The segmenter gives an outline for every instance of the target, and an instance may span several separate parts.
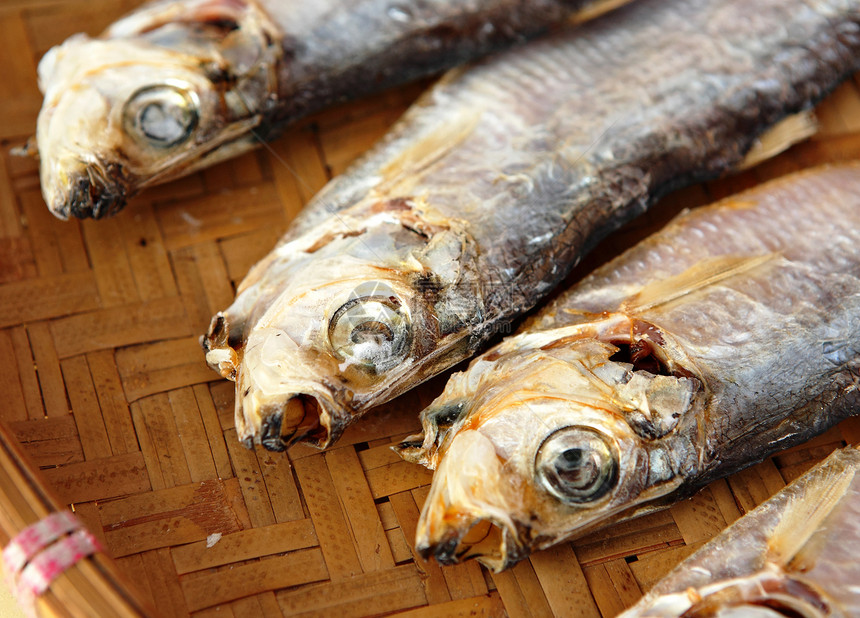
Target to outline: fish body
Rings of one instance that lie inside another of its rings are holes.
[[[539,313],[525,330],[475,359],[466,371],[452,376],[441,395],[422,414],[424,433],[401,444],[401,455],[437,470],[418,525],[416,547],[446,563],[473,556],[494,568],[502,569],[531,552],[603,525],[664,508],[708,483],[810,438],[860,409],[860,166],[855,164],[810,171],[774,181],[710,207],[689,211],[580,282]],[[487,534],[477,543],[475,529]]]
[[[96,39],[77,34],[48,52],[39,64],[39,84],[45,96],[37,127],[43,193],[50,210],[59,217],[100,217],[117,212],[139,190],[194,171],[243,152],[276,135],[292,121],[331,104],[416,79],[539,34],[568,19],[582,19],[620,2],[611,0],[432,0],[416,3],[381,0],[170,0],[155,0],[116,22]]]
[[[860,546],[860,450],[846,448],[838,451],[728,528],[679,565],[652,588],[640,602],[622,614],[620,618],[708,617],[713,618],[775,618],[795,615],[804,618],[847,617],[860,615],[860,562],[856,559]]]
[[[644,210],[663,193],[687,182],[716,176],[739,165],[759,134],[785,116],[805,109],[859,65],[860,2],[758,1],[752,17],[747,2],[706,0],[643,0],[626,6],[574,30],[534,42],[449,75],[417,102],[377,146],[312,200],[274,250],[246,275],[231,306],[215,316],[203,343],[210,366],[236,382],[236,427],[241,440],[279,450],[301,438],[326,447],[364,410],[388,400],[467,357],[548,293],[601,237]]]

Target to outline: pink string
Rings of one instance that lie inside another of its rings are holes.
[[[79,520],[70,511],[59,511],[51,514],[21,531],[7,546],[3,551],[3,557],[6,573],[12,575],[16,574],[39,552],[62,536],[81,527]]]
[[[32,595],[36,596],[41,594],[48,588],[52,581],[70,567],[89,555],[100,551],[100,545],[93,535],[83,527],[68,535],[44,550],[32,559],[21,572],[17,587],[19,594]]]
[[[85,557],[102,550],[97,540],[70,511],[61,511],[50,515],[25,529],[14,538],[3,551],[3,559],[9,587],[22,605],[34,610],[33,604],[35,597],[43,593],[58,576]]]

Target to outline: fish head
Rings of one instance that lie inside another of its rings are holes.
[[[241,15],[191,26],[188,19],[165,23],[142,11],[129,19],[135,26],[121,21],[104,36],[93,38],[79,33],[49,51],[39,63],[39,84],[45,98],[37,120],[36,142],[40,160],[40,175],[44,198],[51,211],[60,218],[77,217],[97,218],[115,213],[123,207],[127,198],[149,185],[159,183],[251,148],[256,140],[250,132],[258,123],[274,79],[272,72],[275,61],[265,57],[270,48]]]
[[[423,554],[448,564],[472,557],[499,571],[535,551],[620,518],[646,513],[660,497],[678,488],[697,461],[695,431],[702,401],[700,381],[693,377],[654,374],[627,360],[624,340],[633,333],[627,320],[608,320],[595,336],[584,336],[579,326],[512,338],[474,361],[466,371],[452,376],[441,396],[422,412],[423,435],[408,438],[397,449],[404,458],[436,469],[418,524],[416,547]]]
[[[438,365],[448,366],[466,355],[474,342],[472,327],[482,312],[475,259],[474,242],[464,228],[451,221],[434,222],[413,201],[397,199],[364,205],[339,213],[302,236],[281,245],[247,275],[232,307],[216,316],[203,342],[209,365],[236,383],[236,425],[240,439],[249,446],[256,441],[271,450],[282,450],[300,438],[323,447],[334,441],[359,412],[382,402],[438,372]]]
[[[41,164],[40,174],[44,197],[50,209],[61,218],[72,216],[97,218],[114,213],[123,206],[127,196],[137,191],[146,179],[160,174],[171,165],[180,165],[192,156],[202,137],[212,129],[201,125],[201,120],[217,115],[217,97],[214,86],[200,69],[194,58],[123,41],[106,41],[75,37],[49,52],[40,64],[40,76],[45,95],[37,126],[37,142]],[[110,65],[93,70],[93,58],[109,58]]]

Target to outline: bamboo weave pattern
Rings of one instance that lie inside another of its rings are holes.
[[[292,217],[323,184],[379,138],[422,89],[421,84],[314,116],[265,149],[145,193],[117,217],[100,221],[62,222],[53,218],[41,199],[36,164],[7,153],[32,133],[41,100],[36,84],[36,62],[47,49],[77,31],[97,32],[136,3],[126,0],[0,0],[0,57],[5,59],[0,89],[0,354],[1,415],[43,475],[139,588],[165,616],[361,616],[401,612],[405,615],[615,616],[682,558],[840,445],[860,442],[860,420],[851,419],[817,439],[713,485],[671,510],[619,525],[535,555],[508,571],[494,576],[473,562],[446,568],[417,558],[410,545],[431,475],[420,467],[400,461],[388,446],[420,428],[416,414],[442,390],[443,375],[367,416],[327,453],[299,445],[282,454],[246,450],[237,443],[233,422],[233,386],[207,368],[197,341],[216,311],[228,306],[245,271],[271,248]],[[682,208],[708,203],[767,179],[814,164],[860,157],[860,83],[856,78],[837,90],[819,109],[822,131],[811,141],[745,174],[681,191],[607,241],[575,273],[571,281],[659,226]]]

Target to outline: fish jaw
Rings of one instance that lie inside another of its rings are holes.
[[[452,376],[443,394],[422,413],[423,436],[411,436],[396,449],[404,458],[435,468],[431,489],[421,513],[415,547],[445,563],[474,557],[493,570],[504,569],[530,553],[605,525],[655,510],[663,498],[678,489],[695,471],[699,453],[695,443],[703,398],[699,382],[688,377],[644,375],[625,363],[609,360],[620,349],[604,341],[570,339],[581,327],[514,337],[475,360],[466,371]],[[613,319],[586,332],[620,336],[625,321]],[[659,419],[673,416],[679,411],[677,424],[668,426]],[[651,414],[646,422],[643,409]]]
[[[124,207],[127,196],[134,192],[133,185],[134,181],[128,177],[122,164],[117,162],[103,161],[93,153],[85,153],[69,149],[63,154],[52,154],[41,163],[40,176],[44,199],[52,213],[60,219],[66,220],[71,217],[82,218],[99,218],[114,214]],[[44,147],[42,151],[50,153],[60,149],[56,147]]]
[[[482,306],[470,238],[465,231],[448,224],[424,225],[429,218],[408,204],[372,202],[345,211],[279,247],[248,273],[233,304],[214,318],[202,342],[208,364],[221,375],[236,382],[236,425],[241,440],[278,451],[301,439],[323,448],[338,438],[344,429],[367,409],[384,402],[466,356],[474,349]],[[302,404],[301,412],[287,409],[298,399]]]
[[[40,176],[44,199],[50,210],[60,218],[98,218],[118,213],[129,198],[146,187],[182,175],[253,148],[257,141],[251,130],[260,123],[270,93],[274,91],[280,46],[275,42],[265,48],[263,33],[272,29],[256,12],[234,16],[240,34],[185,36],[181,28],[193,29],[190,23],[179,26],[141,18],[147,11],[141,11],[135,33],[120,29],[116,39],[109,33],[97,39],[78,34],[50,50],[39,63],[39,84],[45,98],[37,121],[36,141],[40,162]]]
[[[515,507],[510,496],[494,480],[502,475],[502,462],[497,458],[492,443],[478,431],[464,431],[452,446],[449,455],[436,470],[432,486],[419,520],[416,535],[416,550],[426,559],[432,555],[442,564],[453,564],[477,550],[478,542],[486,547],[480,555],[488,567],[500,570],[513,563],[518,557],[518,533],[513,519],[509,514]],[[479,533],[474,542],[468,538],[473,529]],[[482,535],[480,529],[483,522],[489,524]],[[466,473],[460,473],[459,465]]]
[[[346,424],[336,393],[321,387],[313,381],[292,376],[293,380],[285,382],[283,376],[278,376],[273,384],[262,385],[245,379],[240,371],[236,386],[235,424],[239,441],[250,449],[256,443],[273,452],[283,451],[290,445],[302,439],[313,442],[321,448],[328,446],[332,440],[340,436]],[[260,372],[254,374],[259,378]]]

